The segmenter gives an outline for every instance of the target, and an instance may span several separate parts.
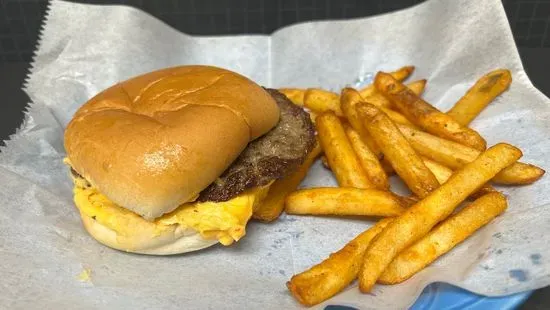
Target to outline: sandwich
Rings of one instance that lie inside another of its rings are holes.
[[[180,66],[148,73],[119,83],[99,93],[79,108],[65,129],[64,144],[67,155],[65,160],[74,184],[74,201],[86,230],[97,241],[112,248],[129,252],[157,255],[169,255],[199,250],[219,243],[228,246],[245,236],[247,222],[269,193],[270,186],[275,180],[288,176],[298,169],[315,144],[314,127],[307,113],[276,90],[263,88],[242,75],[220,68],[209,66]]]

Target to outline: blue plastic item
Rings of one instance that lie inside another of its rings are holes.
[[[410,309],[415,310],[488,310],[494,309],[499,310],[515,309],[525,302],[532,293],[532,291],[524,292],[502,297],[487,297],[475,294],[460,288],[444,283],[434,283],[425,288],[415,303]],[[355,309],[347,306],[328,306],[324,310],[353,310]]]

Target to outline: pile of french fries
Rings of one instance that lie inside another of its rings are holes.
[[[489,184],[521,185],[530,184],[541,178],[546,171],[536,166],[518,162],[523,153],[511,144],[500,143],[488,148],[485,139],[469,125],[483,109],[511,85],[511,73],[504,69],[495,70],[480,78],[454,106],[445,114],[421,98],[428,81],[420,80],[405,84],[401,83],[414,72],[414,66],[407,66],[390,73],[378,72],[372,85],[359,90],[345,88],[338,94],[320,89],[279,89],[293,102],[308,109],[316,126],[318,143],[298,172],[273,184],[266,202],[254,214],[254,218],[264,221],[271,221],[277,218],[284,209],[287,214],[346,216],[375,216],[384,218],[359,235],[340,250],[312,268],[292,277],[287,286],[294,297],[303,305],[312,306],[330,298],[344,289],[357,278],[361,292],[368,293],[376,283],[385,284],[401,283],[420,271],[502,213],[507,207],[507,198]],[[296,190],[312,164],[320,155],[332,171],[340,187]],[[413,193],[407,198],[391,192],[388,176],[396,173]],[[463,208],[456,208],[469,199],[471,203]]]

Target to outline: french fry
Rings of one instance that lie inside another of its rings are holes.
[[[330,188],[315,188],[299,190],[294,192],[287,196],[285,203],[285,212],[289,214],[311,215],[368,216],[376,216],[387,217],[399,215],[411,204],[411,200],[396,195],[390,192],[374,189],[366,189],[335,187]]]
[[[420,79],[422,80],[417,80],[407,84],[406,86],[414,93],[418,96],[421,96],[424,91],[425,87],[426,87],[427,81],[426,79]]]
[[[374,91],[372,94],[364,98],[364,101],[368,102],[380,108],[391,109],[393,105],[389,99],[388,99],[378,91]],[[420,96],[424,89],[427,81],[425,80],[420,80],[407,84],[407,87],[417,95]]]
[[[333,112],[327,112],[318,116],[316,120],[316,126],[320,143],[331,168],[340,186],[345,187],[368,188],[373,188],[374,186],[368,179],[362,167],[347,138],[340,120]]]
[[[472,120],[476,118],[483,109],[499,95],[503,92],[508,89],[512,81],[512,77],[510,71],[505,69],[500,69],[488,73],[479,79],[467,92],[447,113],[451,117],[464,126],[467,126]]]
[[[483,151],[486,147],[486,141],[475,131],[456,122],[453,118],[446,114],[441,112],[431,105],[419,97],[389,74],[380,72],[376,76],[374,84],[377,90],[384,94],[388,98],[389,98],[403,115],[413,123],[427,131],[436,135],[474,148]]]
[[[407,139],[414,149],[420,154],[455,170],[476,159],[482,153],[477,150],[452,141],[447,140],[397,123],[396,125]],[[499,184],[516,185],[530,184],[538,180],[545,174],[544,170],[534,165],[517,162],[503,170],[495,176],[492,181]]]
[[[496,217],[505,211],[507,207],[507,202],[505,196],[497,192],[482,196],[456,214],[447,219],[413,245],[403,251],[392,261],[379,278],[378,282],[384,284],[395,284],[403,282],[430,264],[438,258],[472,235],[475,231],[487,224]]]
[[[362,166],[368,178],[373,184],[375,188],[382,190],[389,190],[389,182],[388,177],[379,161],[377,157],[368,147],[363,141],[359,133],[350,126],[345,124],[344,128],[346,135]]]
[[[287,286],[292,295],[302,304],[306,306],[312,306],[322,302],[332,297],[347,287],[357,276],[364,252],[370,243],[378,234],[392,219],[387,218],[379,221],[377,224],[360,234],[341,249],[331,255],[322,262],[314,266],[308,270],[294,276],[287,282]]]
[[[396,123],[405,125],[415,129],[420,129],[416,125],[411,122],[402,114],[393,110],[384,107],[380,107],[380,110],[384,112],[392,121]]]
[[[360,134],[364,141],[372,152],[380,159],[384,156],[381,151],[372,138],[368,132],[364,127],[360,118],[356,111],[355,106],[357,103],[362,101],[361,95],[355,89],[351,88],[343,88],[340,96],[341,104],[341,108],[345,116],[352,127],[355,130]]]
[[[385,159],[383,154],[368,132],[364,127],[355,107],[357,103],[363,101],[360,95],[354,88],[343,88],[341,95],[341,107],[343,112],[353,129],[359,133],[363,141],[368,147],[377,157],[380,161],[383,168],[387,175],[392,175],[394,171],[390,163]]]
[[[421,198],[425,197],[435,189],[439,187],[439,183],[434,175],[424,164],[422,160],[416,153],[404,136],[386,114],[373,105],[363,102],[356,105],[357,111],[364,121],[364,125],[376,143],[381,149],[388,160],[397,173],[403,180],[414,194]]]
[[[293,88],[281,88],[277,90],[282,93],[290,100],[296,105],[300,106],[304,106],[304,98],[306,90],[305,89]]]
[[[275,181],[270,187],[267,196],[253,213],[253,218],[264,222],[270,222],[278,218],[283,209],[286,196],[296,190],[296,189],[305,177],[311,166],[320,155],[322,151],[318,142],[316,145],[308,155],[300,167],[295,172],[288,176]]]
[[[453,173],[453,170],[441,164],[423,156],[421,157],[424,163],[436,177],[439,183],[442,184],[446,182],[450,178]],[[485,194],[494,192],[496,191],[493,187],[488,184],[485,184],[476,192],[471,197],[478,197]]]
[[[413,66],[404,66],[397,70],[389,73],[392,77],[399,81],[402,81],[409,77],[414,71],[415,67]],[[359,91],[360,95],[364,98],[369,96],[373,94],[376,90],[373,84],[372,84],[365,87]]]
[[[506,185],[523,185],[530,184],[538,180],[545,174],[545,170],[541,169],[541,168],[531,164],[519,162],[516,162],[499,173],[492,181],[499,184]]]
[[[427,168],[432,172],[440,184],[444,183],[450,178],[453,173],[451,169],[444,166],[428,158],[421,156],[422,159]]]
[[[408,209],[388,225],[369,246],[365,254],[363,264],[359,274],[360,290],[365,293],[370,291],[382,273],[397,255],[423,237],[439,222],[448,217],[459,204],[480,187],[491,179],[501,170],[518,160],[522,154],[520,150],[508,144],[500,143],[490,148],[473,161],[454,173],[448,181],[435,190],[428,196]]]
[[[332,111],[338,116],[344,116],[340,108],[340,100],[338,94],[328,91],[321,89],[314,88],[310,88],[306,90],[304,97],[304,106],[318,114],[325,112]]]

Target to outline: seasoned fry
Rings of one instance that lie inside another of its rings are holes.
[[[508,144],[500,143],[490,148],[473,161],[454,173],[449,180],[422,200],[408,209],[388,225],[371,244],[366,251],[363,264],[359,276],[360,288],[362,292],[369,292],[382,273],[397,255],[423,237],[438,223],[450,215],[456,207],[477,189],[491,179],[500,171],[519,159],[522,154],[520,150]]]
[[[304,106],[304,98],[306,90],[305,89],[293,88],[281,88],[277,90],[282,93],[290,100],[296,105],[300,106]]]
[[[481,152],[474,149],[455,142],[440,138],[435,136],[400,124],[396,124],[397,126],[412,146],[418,153],[442,164],[452,169],[458,169],[477,158]],[[496,175],[492,181],[501,184],[513,185],[530,184],[541,178],[546,171],[534,165],[517,162],[506,168]]]
[[[306,90],[304,97],[304,106],[316,113],[320,114],[321,113],[330,111],[334,112],[338,116],[344,116],[340,108],[340,100],[338,94],[328,91],[321,89],[314,88],[310,88]]]
[[[415,67],[413,66],[404,66],[396,71],[389,73],[392,77],[399,81],[402,81],[409,77],[414,71]],[[360,95],[364,98],[369,96],[373,94],[376,90],[373,84],[372,84],[365,87],[359,91]]]
[[[345,124],[344,129],[349,141],[359,160],[368,178],[373,184],[375,188],[382,190],[389,190],[389,182],[388,177],[385,172],[377,157],[368,147],[363,141],[358,132],[354,130],[351,126]]]
[[[285,204],[285,212],[289,214],[334,215],[347,216],[351,215],[366,216],[379,216],[386,217],[399,215],[411,204],[411,200],[396,195],[390,192],[374,189],[365,189],[351,188],[333,187],[331,188],[313,188],[296,191],[287,196]]]
[[[355,106],[357,103],[363,101],[360,95],[354,88],[343,88],[340,97],[341,101],[341,108],[348,121],[354,130],[358,132],[371,151],[376,155],[378,159],[384,158],[380,148],[376,144],[368,132],[364,127],[360,118],[356,111]]]
[[[499,184],[508,185],[523,185],[530,184],[538,180],[545,174],[545,170],[541,169],[541,168],[534,165],[520,162],[516,162],[499,173],[492,181]]]
[[[288,176],[275,181],[270,187],[267,196],[253,213],[253,218],[264,222],[270,222],[278,218],[283,209],[286,196],[297,188],[306,175],[314,161],[319,157],[322,151],[318,142],[316,145],[308,155],[303,163],[295,172]]]
[[[449,168],[434,161],[428,158],[421,156],[422,159],[427,168],[430,169],[440,184],[444,183],[450,178],[453,173],[453,171]]]
[[[427,81],[426,79],[422,79],[410,83],[406,85],[410,90],[418,96],[421,96],[424,91],[425,87],[426,87]]]
[[[491,72],[485,75],[476,82],[467,92],[447,113],[451,117],[464,126],[467,126],[472,120],[476,118],[483,109],[499,95],[509,88],[512,81],[510,70],[500,69]]]
[[[383,107],[379,109],[384,112],[392,121],[396,123],[405,125],[415,129],[419,129],[418,127],[411,122],[404,116],[400,113],[390,109]]]
[[[505,211],[507,207],[507,202],[505,196],[498,192],[494,192],[481,197],[456,214],[444,221],[416,243],[399,254],[389,265],[382,274],[378,280],[379,283],[388,284],[394,284],[401,283],[415,274],[444,254],[469,237],[477,230],[487,224],[496,217]]]
[[[368,188],[373,188],[374,186],[368,179],[363,169],[346,136],[340,120],[333,112],[327,112],[318,116],[316,120],[316,126],[320,142],[326,157],[333,172],[340,186],[345,187]]]
[[[357,276],[364,252],[372,240],[392,219],[387,218],[379,221],[377,224],[360,234],[337,252],[333,253],[329,257],[319,264],[314,266],[308,270],[294,276],[287,282],[287,286],[292,295],[302,304],[306,306],[312,306],[322,302],[337,294],[349,285]]]
[[[404,136],[390,119],[381,110],[370,104],[366,103],[358,103],[356,107],[359,114],[364,120],[364,125],[376,143],[381,149],[398,175],[402,178],[412,192],[421,198],[425,197],[440,185],[434,175],[424,164],[422,160],[416,153]]]
[[[428,158],[421,156],[424,163],[436,177],[439,183],[442,184],[446,182],[450,178],[453,173],[451,169],[432,160]],[[483,185],[477,192],[472,195],[472,197],[478,197],[481,195],[497,191],[493,187],[488,184]]]
[[[393,105],[389,99],[388,99],[378,91],[374,91],[372,94],[364,98],[364,101],[368,102],[382,109],[391,109]],[[420,96],[424,89],[425,85],[427,81],[425,80],[420,80],[407,84],[407,87],[417,95]]]
[[[374,84],[377,90],[382,93],[393,102],[400,112],[413,123],[427,131],[436,135],[474,148],[483,151],[486,147],[486,141],[475,131],[458,123],[451,117],[446,114],[441,112],[419,97],[389,74],[380,72],[376,76]]]

